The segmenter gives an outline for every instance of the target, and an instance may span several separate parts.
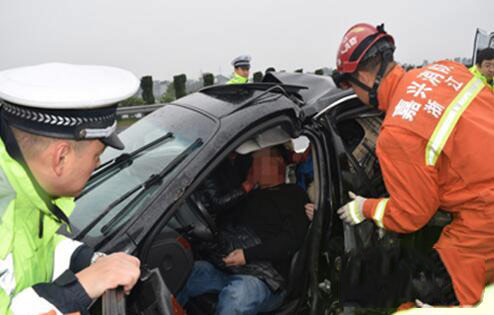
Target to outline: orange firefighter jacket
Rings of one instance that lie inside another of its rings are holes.
[[[389,198],[381,199],[367,199],[364,205],[364,215],[386,229],[401,233],[410,233],[422,228],[440,208],[452,214],[453,222],[445,227],[438,242],[434,245],[451,276],[456,296],[462,305],[474,305],[480,301],[485,284],[494,282],[494,94],[462,64],[444,61],[405,73],[401,67],[395,66],[384,79],[378,91],[379,108],[386,113],[376,148]]]

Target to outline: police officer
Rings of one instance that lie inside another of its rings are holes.
[[[494,88],[494,48],[489,47],[479,51],[477,55],[476,64],[472,67],[469,70],[486,84],[492,91]]]
[[[234,72],[232,78],[226,83],[229,84],[240,84],[247,83],[248,81],[249,76],[250,66],[251,57],[247,55],[241,55],[243,56],[236,57],[231,63],[234,68]]]
[[[128,293],[139,278],[139,259],[123,253],[116,253],[106,256],[77,241],[62,236],[56,232],[62,224],[69,224],[69,217],[74,207],[74,197],[80,193],[94,169],[100,164],[99,157],[107,145],[122,150],[123,145],[116,135],[116,103],[133,95],[139,87],[139,80],[132,74],[124,70],[110,67],[73,65],[52,63],[0,71],[0,97],[2,104],[0,113],[0,314],[41,314],[86,313],[92,300],[102,295],[107,289],[123,286]]]

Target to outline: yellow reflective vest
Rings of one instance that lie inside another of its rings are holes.
[[[61,225],[50,212],[45,203],[36,191],[28,175],[20,164],[8,155],[4,144],[0,139],[0,285],[0,315],[7,314],[40,314],[53,311],[59,315],[59,311],[50,303],[36,294],[32,286],[39,283],[51,282],[69,268],[72,253],[83,243],[74,241],[56,233]],[[64,197],[52,200],[68,217],[75,206],[73,198]],[[40,216],[44,216],[42,237],[40,237]]]
[[[248,82],[248,78],[244,77],[241,76],[236,73],[234,73],[232,78],[226,83],[229,84],[243,84]]]
[[[491,89],[491,91],[494,91],[494,81],[492,81],[489,83],[487,79],[480,71],[477,66],[478,65],[475,65],[470,68],[469,67],[469,71],[475,75],[477,77],[482,80],[483,83]]]

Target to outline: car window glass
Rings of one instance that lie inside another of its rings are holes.
[[[160,172],[175,158],[198,138],[206,140],[212,135],[215,129],[214,121],[203,115],[190,110],[171,105],[167,105],[162,109],[140,120],[119,135],[126,147],[124,152],[130,152],[148,143],[169,132],[173,132],[173,138],[144,152],[141,156],[133,161],[131,165],[107,178],[103,182],[76,201],[76,208],[70,218],[75,234],[83,229],[112,203],[134,187],[141,184],[152,175]],[[160,190],[160,186],[154,185],[147,189],[133,205],[130,210],[126,208],[134,195],[119,204],[100,220],[89,232],[84,240],[93,246],[104,237],[103,233],[105,225],[109,223],[116,223],[111,221],[119,212],[125,209],[126,213],[116,224],[111,224],[111,229],[104,234],[108,234],[115,231]],[[106,150],[102,157],[102,162],[106,161],[120,155],[123,151],[111,150]],[[168,183],[166,177],[161,185]],[[142,190],[138,190],[133,194],[136,195]],[[174,172],[168,176],[173,177]]]
[[[378,160],[375,151],[377,139],[382,121],[382,117],[368,117],[364,118],[349,119],[338,123],[338,132],[345,146],[349,159],[349,163],[350,171],[352,175],[345,177],[351,189],[357,190],[361,193],[368,196],[382,196],[385,192]]]
[[[378,170],[377,159],[375,152],[376,143],[380,127],[382,123],[382,119],[377,117],[372,118],[368,118],[356,119],[356,122],[361,126],[364,133],[362,138],[352,151],[352,154],[359,164],[362,167],[369,178],[371,178],[375,175]]]
[[[191,205],[192,201],[188,199],[180,205],[178,210],[177,210],[176,215],[178,222],[180,222],[181,226],[194,225],[199,224],[197,223],[204,224],[194,212]]]
[[[172,217],[166,223],[163,230],[171,229],[177,231],[188,226],[192,227],[196,224],[199,219],[192,211],[188,200],[180,203],[177,209]]]
[[[348,152],[357,161],[359,166],[364,170],[368,177],[375,175],[376,169],[377,157],[375,153],[375,150],[377,138],[382,121],[381,117],[372,117],[370,118],[360,118],[344,121],[338,124],[338,130]]]

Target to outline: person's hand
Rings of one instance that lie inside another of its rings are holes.
[[[338,208],[337,212],[341,220],[349,224],[353,225],[358,224],[365,220],[365,218],[363,214],[363,210],[364,202],[366,199],[360,196],[355,195],[353,192],[349,192],[350,198],[354,200],[348,203],[339,209]]]
[[[86,268],[77,273],[76,276],[90,298],[93,299],[100,297],[106,290],[115,288],[122,285],[125,292],[127,295],[140,277],[140,263],[139,259],[133,256],[121,252],[98,258],[97,261]]]
[[[415,300],[415,304],[416,304],[418,308],[432,308],[432,306],[423,302],[418,299]]]
[[[305,212],[309,220],[312,221],[313,219],[315,208],[315,204],[311,203],[306,203],[304,207],[305,207]]]
[[[224,258],[223,259],[224,262],[226,266],[239,266],[247,264],[245,258],[244,254],[243,249],[235,249]]]
[[[246,193],[250,192],[251,190],[255,188],[256,184],[257,183],[254,183],[248,180],[247,180],[242,183],[242,187]]]

